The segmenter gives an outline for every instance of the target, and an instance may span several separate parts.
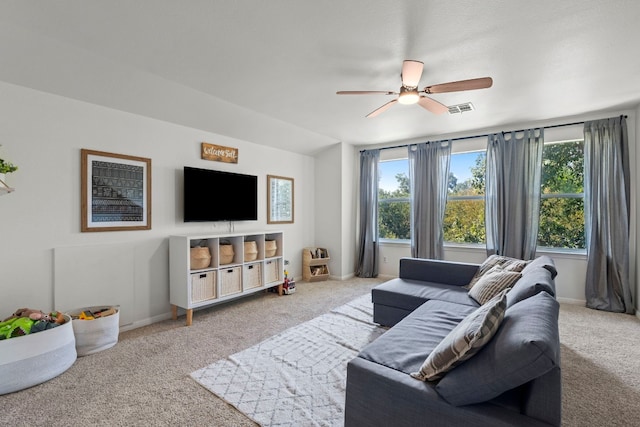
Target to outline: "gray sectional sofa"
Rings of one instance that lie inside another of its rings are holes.
[[[472,356],[442,375],[440,379],[423,381],[410,376],[421,369],[426,358],[461,321],[481,307],[466,287],[485,265],[410,258],[401,258],[399,276],[372,289],[375,322],[392,327],[361,351],[348,365],[345,410],[345,426],[559,426],[561,422],[561,382],[558,322],[559,305],[555,297],[555,278],[557,271],[551,257],[543,256],[527,263],[517,280],[502,297],[503,316],[491,339]]]

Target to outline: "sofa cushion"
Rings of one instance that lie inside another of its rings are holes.
[[[555,286],[552,277],[552,273],[547,269],[541,266],[533,268],[529,268],[529,265],[522,273],[522,277],[514,284],[508,293],[507,298],[507,306],[510,307],[517,303],[526,299],[542,291],[546,292],[555,297]]]
[[[478,403],[492,399],[506,391],[517,387],[541,376],[553,368],[560,365],[559,355],[560,351],[558,323],[559,304],[554,297],[545,292],[541,292],[508,308],[502,323],[492,340],[474,357],[445,375],[435,388],[439,394],[451,404],[457,406]]]
[[[522,274],[518,272],[504,270],[502,266],[496,265],[479,278],[479,279],[468,292],[469,296],[482,305],[486,303],[503,290],[511,287],[521,278]]]
[[[506,309],[506,291],[504,291],[477,309],[462,320],[436,347],[426,358],[419,371],[411,373],[411,376],[419,380],[428,381],[439,379],[444,374],[475,355],[494,335],[502,320]]]
[[[554,279],[557,275],[557,270],[554,262],[552,258],[546,255],[543,255],[538,257],[533,260],[528,262],[527,266],[522,270],[524,275],[526,271],[540,267],[547,269],[551,274],[551,278]]]
[[[418,370],[427,356],[442,340],[453,329],[469,314],[474,311],[475,307],[436,300],[430,300],[422,305],[378,338],[363,348],[358,356],[375,363],[409,374]]]
[[[376,286],[372,290],[372,302],[375,304],[380,304],[412,311],[427,301],[433,299],[457,303],[477,307],[478,303],[469,296],[466,289],[462,286],[450,285],[439,283],[396,278]]]
[[[489,256],[480,266],[470,282],[465,286],[467,289],[471,289],[481,277],[494,267],[498,265],[503,267],[503,270],[519,272],[525,268],[528,262],[523,260],[494,254]]]

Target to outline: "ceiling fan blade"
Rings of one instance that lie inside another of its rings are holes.
[[[478,78],[458,81],[434,85],[425,87],[424,92],[429,94],[450,92],[472,90],[488,88],[492,86],[493,81],[491,77],[484,77],[482,78]]]
[[[342,95],[361,95],[376,94],[393,95],[397,95],[398,93],[397,92],[387,91],[339,91],[335,94]]]
[[[404,60],[403,63],[402,72],[401,76],[403,85],[409,87],[417,87],[419,83],[423,70],[424,65],[422,62],[413,60]]]
[[[398,102],[396,98],[393,100],[388,102],[377,109],[370,113],[365,117],[370,118],[374,117],[383,112]]]
[[[421,96],[418,102],[419,105],[431,112],[435,114],[442,114],[448,111],[448,107],[445,105],[433,99],[426,96]]]

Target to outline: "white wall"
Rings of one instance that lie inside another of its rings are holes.
[[[341,227],[342,191],[342,178],[341,173],[342,157],[341,144],[337,144],[315,155],[317,178],[315,184],[315,241],[311,240],[308,246],[327,247],[331,259],[328,264],[331,278],[338,278],[342,276],[342,265],[341,260],[343,252],[342,243],[343,236]]]
[[[342,229],[342,272],[342,278],[347,279],[353,277],[355,272],[355,258],[356,252],[355,248],[356,224],[356,216],[358,196],[357,189],[357,181],[358,177],[357,170],[353,163],[355,147],[349,144],[342,144],[342,201],[341,219]]]
[[[282,230],[285,234],[284,257],[292,260],[292,272],[297,278],[301,275],[300,254],[303,246],[314,241],[315,198],[313,194],[315,167],[313,158],[154,119],[144,117],[0,82],[0,140],[2,157],[18,165],[20,170],[8,176],[9,184],[17,190],[0,198],[0,317],[5,317],[21,306],[46,310],[66,310],[79,307],[63,307],[64,301],[55,301],[56,287],[70,287],[80,295],[93,288],[98,292],[109,292],[102,289],[105,273],[118,270],[123,261],[114,254],[125,252],[133,254],[131,287],[126,294],[133,296],[131,320],[137,326],[169,314],[168,256],[168,236],[175,234],[200,233],[224,233],[230,231],[228,223],[182,223],[182,194],[181,170],[184,165],[258,175],[259,203],[258,221],[236,222],[234,231]],[[152,230],[80,233],[80,148],[145,157],[152,159]],[[266,174],[284,175],[295,179],[295,224],[266,225]],[[200,142],[206,142],[239,148],[239,164],[229,164],[200,160]],[[86,276],[74,283],[54,283],[56,268],[68,270],[72,267],[79,271],[95,262],[98,253],[104,269],[99,277]],[[220,203],[232,203],[238,195],[220,191]],[[104,304],[120,303],[118,294]],[[54,261],[54,251],[61,255]],[[103,248],[115,248],[112,252]]]

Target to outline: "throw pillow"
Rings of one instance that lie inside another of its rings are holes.
[[[436,346],[423,363],[419,371],[409,374],[414,378],[424,381],[430,381],[440,379],[443,375],[474,355],[490,340],[498,329],[505,313],[506,307],[506,291],[498,295],[488,303],[478,308],[466,317]]]
[[[489,256],[479,267],[477,271],[469,283],[464,288],[470,289],[477,283],[480,278],[490,270],[497,265],[501,266],[504,270],[509,271],[521,272],[526,267],[529,262],[524,260],[494,254]]]
[[[445,376],[436,387],[438,394],[451,404],[456,406],[469,405],[486,401],[541,376],[555,368],[557,378],[542,380],[536,387],[543,387],[548,391],[548,399],[559,399],[561,379],[559,370],[560,364],[560,348],[558,324],[559,303],[554,297],[545,292],[541,292],[507,309],[499,330],[481,352]]]
[[[502,266],[496,265],[482,276],[468,292],[469,296],[482,305],[486,303],[503,290],[511,288],[522,276],[521,272],[508,271],[504,270]]]

